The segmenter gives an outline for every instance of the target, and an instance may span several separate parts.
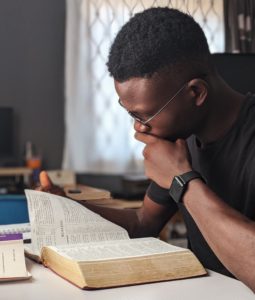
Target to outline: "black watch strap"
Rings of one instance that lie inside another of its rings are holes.
[[[191,180],[198,178],[202,179],[204,181],[200,173],[196,171],[190,171],[181,175],[177,176],[184,184],[186,184]]]
[[[203,180],[205,182],[203,178],[199,172],[195,171],[190,171],[185,173],[174,177],[170,188],[169,191],[169,195],[173,198],[176,203],[178,203],[182,201],[182,198],[187,188],[188,183],[192,180],[195,179],[199,178]]]

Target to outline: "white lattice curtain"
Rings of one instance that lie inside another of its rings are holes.
[[[105,63],[106,63],[110,45],[121,26],[135,13],[153,6],[165,6],[177,8],[192,15],[204,30],[212,52],[222,52],[224,47],[223,24],[223,5],[222,0],[177,0],[173,1],[139,0],[66,0],[67,8],[66,43],[66,75],[65,112],[66,132],[63,167],[80,172],[109,173],[142,172],[142,146],[133,137],[132,122],[124,110],[119,107],[116,94],[113,85],[113,80],[109,77]]]

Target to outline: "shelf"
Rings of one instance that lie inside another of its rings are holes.
[[[4,177],[9,176],[30,176],[32,173],[32,169],[24,167],[7,167],[5,168],[0,168],[0,176]]]

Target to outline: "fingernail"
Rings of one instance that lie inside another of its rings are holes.
[[[140,127],[140,131],[143,131],[144,132],[149,130],[147,129],[151,128],[147,125],[143,125],[143,123]]]

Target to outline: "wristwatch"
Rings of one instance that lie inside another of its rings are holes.
[[[184,194],[187,189],[188,183],[192,180],[198,178],[202,179],[205,183],[205,181],[201,175],[201,174],[195,171],[190,171],[180,175],[174,177],[171,185],[169,191],[169,195],[173,198],[176,203],[178,203],[182,202],[182,198]]]

